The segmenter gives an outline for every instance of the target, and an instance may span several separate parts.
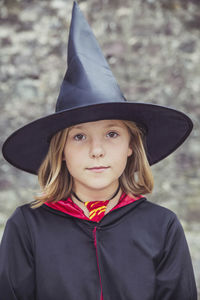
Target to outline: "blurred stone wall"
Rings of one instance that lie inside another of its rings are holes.
[[[200,184],[200,76],[200,1],[172,0],[88,0],[78,2],[80,7],[92,28],[119,84],[127,99],[131,101],[149,102],[175,108],[189,114],[194,123],[194,129],[191,135],[181,148],[163,161],[154,166],[155,186],[154,192],[148,199],[173,210],[178,216],[184,228],[191,254],[198,287],[200,283],[200,208],[199,204]],[[18,128],[35,119],[53,112],[61,83],[66,70],[68,32],[71,16],[72,0],[45,0],[41,1],[27,0],[0,0],[0,41],[1,45],[0,66],[1,91],[0,104],[1,113],[0,124],[0,135],[1,145],[8,135]],[[16,169],[8,164],[1,155],[0,174],[0,239],[7,219],[17,206],[31,201],[38,189],[37,177]]]

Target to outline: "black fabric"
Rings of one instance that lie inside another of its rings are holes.
[[[101,288],[94,241],[94,230],[96,226],[96,240],[98,260],[104,300],[197,300],[196,288],[191,260],[187,244],[181,224],[174,213],[167,209],[152,203],[144,198],[110,212],[98,223],[77,218],[55,210],[45,205],[32,211],[28,204],[18,207],[7,222],[0,249],[0,294],[2,300],[78,300],[100,300]]]

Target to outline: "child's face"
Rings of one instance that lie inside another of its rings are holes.
[[[132,155],[132,151],[129,145],[130,139],[130,135],[127,128],[123,122],[119,120],[99,120],[101,121],[89,122],[80,124],[70,127],[64,150],[64,157],[68,169],[74,181],[74,190],[77,192],[83,189],[91,190],[95,191],[106,188],[115,189],[118,184],[118,179],[123,172],[126,165],[128,156]]]

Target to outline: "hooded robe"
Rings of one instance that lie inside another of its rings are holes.
[[[153,203],[143,197],[133,198],[123,193],[117,205],[97,222],[91,221],[70,198],[53,203],[47,203],[36,209],[31,209],[29,204],[19,206],[7,221],[0,248],[0,300],[7,300],[133,300],[197,300],[197,294],[190,254],[182,227],[176,215],[168,209]]]

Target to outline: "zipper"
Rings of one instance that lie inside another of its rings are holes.
[[[98,256],[97,247],[97,241],[96,234],[97,226],[95,226],[93,231],[94,239],[94,243],[96,251],[97,264],[98,268],[99,275],[100,281],[101,291],[101,295],[100,300],[103,300],[102,286],[101,279],[99,264]]]

